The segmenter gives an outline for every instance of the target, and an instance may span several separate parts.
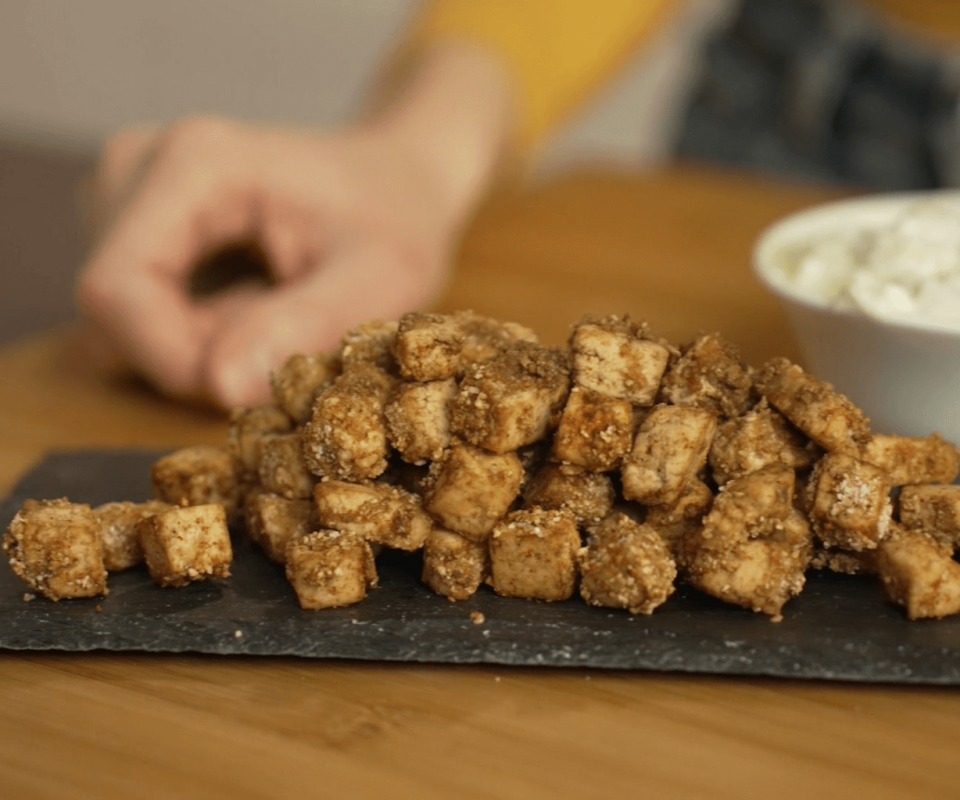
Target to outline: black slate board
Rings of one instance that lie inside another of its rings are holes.
[[[388,552],[377,560],[381,584],[361,605],[312,613],[300,610],[280,568],[269,562],[237,535],[232,578],[173,590],[155,587],[142,567],[110,578],[110,595],[102,600],[23,601],[26,588],[6,567],[0,564],[0,648],[16,650],[189,652],[399,661],[584,667],[814,678],[874,682],[960,684],[960,618],[908,623],[901,610],[883,601],[873,579],[812,572],[804,593],[787,605],[782,623],[723,604],[684,586],[651,616],[632,617],[625,612],[590,608],[577,599],[554,604],[499,598],[485,587],[468,601],[451,605],[418,582],[419,557]],[[53,452],[27,474],[0,506],[0,523],[5,528],[23,499],[60,497],[95,504],[120,499],[141,500],[150,497],[149,465],[160,453],[137,451]],[[486,622],[473,625],[471,611],[482,611]]]

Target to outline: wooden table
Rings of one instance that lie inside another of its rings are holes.
[[[458,797],[856,797],[959,797],[956,741],[960,740],[960,694],[956,690],[663,674],[491,667],[452,667],[178,655],[0,653],[0,797],[233,797]],[[749,274],[750,245],[762,227],[786,213],[837,194],[689,168],[645,176],[576,175],[522,196],[500,198],[484,210],[462,246],[460,268],[442,303],[444,309],[465,307],[530,324],[550,342],[563,342],[569,324],[585,312],[630,312],[678,342],[703,329],[724,331],[754,364],[774,354],[796,355],[783,315]],[[77,360],[68,331],[58,331],[0,351],[0,485],[6,487],[45,450],[56,447],[159,445],[223,441],[225,424],[217,415],[169,403],[139,386],[97,379]]]

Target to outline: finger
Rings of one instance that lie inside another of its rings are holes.
[[[224,139],[222,149],[202,137],[171,143],[159,150],[151,168],[81,272],[77,297],[83,311],[131,363],[162,388],[175,394],[191,395],[200,384],[202,357],[217,321],[211,308],[194,303],[186,292],[186,278],[196,261],[208,250],[229,241],[252,235],[256,203],[238,173],[244,160]]]
[[[345,331],[366,320],[381,318],[392,319],[427,302],[439,287],[439,269],[421,259],[413,259],[388,243],[366,242],[342,247],[332,253],[320,268],[312,270],[302,280],[284,284],[264,293],[241,315],[222,318],[210,347],[204,369],[205,381],[210,393],[226,407],[266,402],[270,397],[269,376],[271,371],[296,352],[307,353],[334,349]]]

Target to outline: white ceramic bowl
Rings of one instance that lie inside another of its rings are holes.
[[[922,436],[936,431],[955,443],[960,443],[960,334],[906,323],[881,321],[856,311],[844,311],[831,308],[828,303],[801,297],[792,285],[788,271],[791,259],[795,260],[797,248],[821,237],[853,228],[877,228],[887,226],[901,214],[906,206],[929,194],[900,193],[847,200],[823,205],[789,216],[770,227],[758,240],[754,253],[754,269],[761,280],[780,300],[790,321],[807,369],[815,376],[829,382],[860,406],[871,418],[874,432]]]

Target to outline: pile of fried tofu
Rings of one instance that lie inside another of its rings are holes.
[[[272,375],[273,404],[234,410],[226,447],[187,447],[158,460],[151,471],[157,499],[146,504],[114,503],[94,509],[64,500],[28,501],[15,517],[2,542],[14,571],[33,589],[53,599],[106,594],[107,573],[144,561],[155,582],[166,587],[230,575],[230,528],[244,529],[270,560],[281,563],[302,608],[318,609],[359,603],[377,583],[376,556],[383,547],[422,553],[422,579],[432,590],[454,602],[468,598],[486,583],[500,596],[562,602],[577,593],[589,604],[649,614],[668,599],[679,580],[731,604],[781,619],[784,605],[801,591],[810,568],[875,575],[888,598],[903,606],[909,618],[939,617],[960,612],[960,486],[953,484],[960,467],[960,450],[935,433],[923,438],[873,434],[865,416],[850,400],[782,357],[751,369],[732,344],[712,333],[677,348],[625,316],[587,317],[573,325],[567,347],[544,347],[530,329],[468,312],[447,315],[412,313],[395,322],[369,322],[347,333],[336,353],[295,354]]]

